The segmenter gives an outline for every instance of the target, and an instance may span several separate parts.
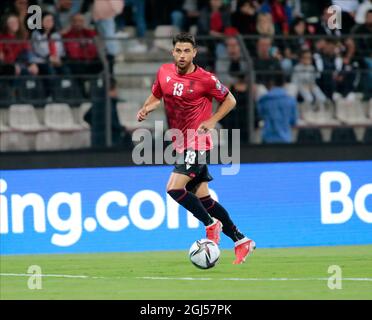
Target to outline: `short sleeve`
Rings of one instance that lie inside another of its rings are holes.
[[[221,102],[225,99],[229,92],[228,88],[220,82],[216,76],[212,74],[211,74],[210,78],[207,81],[207,92],[214,98],[219,102]]]
[[[159,79],[160,69],[157,73],[156,78],[152,86],[152,93],[155,97],[159,99],[162,98],[163,95]]]

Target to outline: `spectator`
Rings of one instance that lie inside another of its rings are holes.
[[[261,97],[258,101],[258,116],[264,121],[264,125],[262,133],[262,143],[292,143],[292,134],[291,127],[295,126],[298,118],[296,101],[293,97],[289,96],[283,88],[284,81],[283,76],[278,75],[270,79],[269,86],[269,92]]]
[[[334,99],[334,93],[338,92],[345,96],[346,96],[354,90],[354,85],[355,75],[354,64],[345,64],[343,58],[338,54],[337,45],[337,40],[327,38],[327,39],[318,41],[316,46],[320,47],[320,51],[314,54],[315,65],[317,69],[321,74],[321,76],[318,80],[318,84],[319,86],[329,99]],[[324,43],[320,45],[319,43]]]
[[[247,74],[248,68],[246,62],[242,59],[241,50],[239,43],[236,37],[228,37],[225,41],[226,46],[227,50],[227,59],[218,59],[216,66],[216,72],[219,76],[220,80],[228,86],[233,85],[236,80],[236,74]]]
[[[33,60],[38,66],[41,75],[47,75],[62,74],[67,73],[67,69],[63,66],[62,59],[65,54],[64,48],[61,35],[56,31],[54,21],[54,16],[50,13],[44,11],[42,18],[42,30],[34,30],[31,35],[32,45],[34,56]]]
[[[340,29],[330,29],[328,26],[328,22],[331,17],[332,13],[328,11],[328,7],[326,5],[321,16],[321,20],[315,27],[315,33],[318,35],[324,35],[340,37],[342,36],[342,32],[346,30],[344,28]],[[343,63],[346,67],[348,64],[351,69],[356,48],[355,43],[352,37],[346,37],[343,41],[339,41],[337,45],[338,49],[341,53],[343,59]],[[343,25],[344,27],[344,20],[342,20]]]
[[[26,74],[37,75],[39,70],[36,64],[32,63],[33,57],[30,46],[22,37],[22,32],[20,29],[20,25],[19,18],[13,14],[9,14],[4,20],[4,24],[2,34],[0,34],[0,62],[6,65],[14,65],[16,66],[14,70],[16,74]]]
[[[181,31],[188,31],[187,14],[185,8],[185,3],[191,1],[187,0],[162,0],[160,7],[159,2],[155,0],[148,0],[147,4],[149,8],[148,10],[152,13],[150,24],[152,24],[154,28],[159,25],[172,25],[177,28]],[[192,0],[190,4],[197,6],[198,0]]]
[[[341,71],[341,59],[336,57],[336,41],[331,39],[321,39],[316,42],[316,46],[317,52],[314,53],[314,61],[316,69],[320,73],[320,77],[317,82],[322,91],[325,93],[328,98],[332,100],[333,96],[336,89],[336,83],[337,71]]]
[[[29,32],[26,26],[26,21],[28,13],[28,8],[30,4],[28,0],[15,0],[13,6],[12,12],[18,17],[19,21],[19,29],[18,34],[20,39],[27,39],[29,36]]]
[[[312,63],[312,54],[310,50],[305,50],[301,52],[300,58],[300,62],[295,66],[291,82],[297,86],[300,97],[303,99],[307,106],[309,106],[314,110],[320,109],[324,110],[324,105],[326,101],[326,96],[316,84],[317,73],[315,68]]]
[[[116,81],[113,77],[110,81],[110,89],[109,94],[111,105],[111,126],[112,142],[112,146],[117,147],[121,146],[130,148],[133,146],[131,138],[125,127],[120,124],[117,109],[117,104],[119,100],[118,95]],[[86,114],[85,113],[84,119],[91,127],[91,143],[93,147],[106,147],[105,134],[105,109],[101,101],[93,101],[92,106]],[[102,96],[102,101],[104,98]]]
[[[147,51],[147,47],[144,42],[144,38],[146,33],[147,27],[145,14],[146,4],[145,0],[123,0],[125,4],[125,8],[131,8],[134,16],[136,26],[137,36],[139,39],[139,41],[134,41],[132,45],[130,46],[129,51],[133,53],[144,53]],[[124,10],[122,15],[118,15],[117,20],[118,28],[122,30],[125,26],[124,14]]]
[[[257,17],[257,21],[256,30],[257,34],[261,36],[274,36],[275,32],[275,30],[271,14],[269,13],[259,13]]]
[[[198,33],[201,35],[205,35],[212,36],[213,39],[208,41],[200,41],[200,44],[207,47],[210,55],[209,67],[213,70],[215,69],[215,60],[222,56],[226,55],[226,50],[223,43],[224,32],[231,26],[230,19],[230,13],[228,9],[224,6],[222,0],[209,0],[209,4],[202,9],[199,17],[198,24]]]
[[[257,17],[257,13],[255,5],[253,0],[242,0],[244,1],[239,1],[237,9],[232,15],[232,24],[240,33],[244,35],[255,34],[256,32]]]
[[[256,18],[256,22],[255,31],[253,34],[257,37],[245,39],[245,43],[246,47],[253,57],[254,56],[256,55],[256,47],[257,41],[260,37],[264,37],[268,36],[270,37],[274,36],[275,32],[275,29],[272,21],[272,17],[270,13],[259,13]]]
[[[272,15],[272,19],[274,24],[275,32],[277,34],[288,34],[289,30],[289,24],[291,23],[292,15],[291,11],[291,7],[287,5],[284,0],[284,4],[277,0],[265,0],[261,7],[260,11],[264,13],[269,13]]]
[[[114,17],[123,11],[124,3],[121,1],[113,0],[109,0],[105,1],[95,0],[93,8],[93,20],[95,21],[97,29],[100,34],[102,38],[115,38],[116,29]],[[110,70],[112,74],[113,68],[114,60],[115,56],[120,53],[120,48],[119,44],[117,40],[106,40],[105,42],[107,54],[108,59],[110,63]]]
[[[185,0],[183,7],[186,13],[186,28],[188,29],[193,25],[197,25],[200,14],[201,8],[204,1],[200,0]]]
[[[42,30],[34,30],[31,35],[33,54],[33,62],[36,63],[39,69],[39,75],[45,75],[68,74],[69,72],[68,68],[63,64],[62,59],[64,57],[65,53],[61,35],[56,31],[54,23],[54,16],[50,13],[44,11],[42,18]],[[51,95],[53,90],[53,86],[56,80],[55,79],[45,78],[43,80],[47,95]]]
[[[290,35],[293,38],[290,38],[284,42],[284,56],[296,62],[299,60],[301,51],[307,49],[311,49],[311,41],[306,38],[306,33],[307,27],[305,19],[299,17],[294,19],[291,25],[290,30]]]
[[[57,30],[59,30],[63,34],[68,31],[69,26],[72,18],[75,14],[79,13],[81,7],[82,1],[80,0],[52,0],[54,4],[46,5],[45,8],[47,11],[52,13],[55,17],[55,22]]]
[[[66,54],[66,63],[73,75],[81,75],[82,79],[78,82],[81,87],[81,92],[86,96],[84,82],[83,80],[86,75],[98,74],[102,71],[103,67],[98,57],[98,52],[93,40],[97,35],[96,31],[86,28],[85,23],[85,17],[81,14],[77,14],[72,17],[70,30],[66,33],[63,36]]]
[[[372,8],[370,10],[366,12],[365,23],[361,25],[356,26],[353,30],[354,35],[355,34],[359,36],[356,38],[357,48],[357,58],[362,69],[366,71],[362,76],[361,87],[366,99],[372,98],[372,46],[371,42],[372,28]]]
[[[158,12],[155,14],[157,15],[156,20],[156,25],[172,25],[181,31],[186,31],[185,28],[185,17],[183,9],[184,1],[185,0],[163,0],[162,2],[163,6],[162,8],[158,8],[158,11],[162,11],[165,16],[159,21]],[[156,7],[156,3],[155,1],[155,5]]]
[[[315,30],[311,33],[315,33],[317,35],[321,35],[326,36],[324,35],[332,36],[336,36],[338,37],[342,35],[341,29],[336,28],[332,28],[332,29],[328,27],[328,23],[332,17],[332,12],[328,11],[329,7],[328,5],[324,5],[323,8],[322,13],[320,17],[320,21],[313,26]]]
[[[266,89],[262,86],[267,86],[271,77],[273,73],[281,72],[280,60],[281,56],[277,48],[272,46],[272,39],[268,37],[263,37],[258,39],[257,44],[257,50],[254,57],[253,62],[255,68],[256,74],[256,84],[259,84],[258,89],[258,95],[262,94]]]
[[[101,71],[102,67],[99,63],[97,68],[92,68],[93,65],[97,65],[98,55],[96,46],[93,41],[93,40],[97,35],[96,31],[86,28],[84,15],[77,14],[72,17],[70,30],[63,35],[65,42],[66,57],[69,61],[71,70],[74,74],[85,73],[96,73]]]
[[[226,129],[240,129],[240,137],[242,142],[248,143],[249,141],[248,123],[249,119],[248,112],[248,87],[245,73],[235,73],[236,80],[232,86],[230,87],[230,91],[234,96],[237,102],[235,108],[231,110],[229,114],[220,121],[221,125]],[[257,127],[256,121],[257,117],[255,116],[254,123],[255,121],[255,127]]]
[[[225,29],[231,25],[230,18],[230,13],[228,9],[223,5],[223,0],[209,0],[209,5],[204,7],[201,11],[198,23],[198,31],[200,35],[209,35],[213,36],[217,38],[223,37]]]
[[[364,0],[362,4],[360,4],[356,12],[355,17],[355,22],[360,25],[361,25],[365,24],[366,20],[367,12],[370,10],[372,10],[372,0]]]
[[[332,1],[333,5],[336,5],[341,8],[342,32],[345,34],[349,34],[351,29],[355,24],[355,15],[359,5],[359,1],[357,0],[334,0]]]

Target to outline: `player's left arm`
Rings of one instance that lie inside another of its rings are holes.
[[[198,129],[199,132],[206,132],[211,129],[215,128],[216,124],[222,119],[234,108],[236,104],[236,100],[234,96],[233,96],[231,92],[229,92],[226,96],[225,98],[220,105],[218,109],[211,118],[201,123]]]

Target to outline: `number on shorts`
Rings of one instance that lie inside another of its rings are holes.
[[[191,164],[195,164],[196,154],[196,152],[191,150],[188,150],[186,153],[185,162]]]

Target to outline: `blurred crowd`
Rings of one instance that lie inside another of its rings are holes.
[[[229,39],[224,44],[222,37],[238,35],[257,37],[246,40],[246,45],[252,57],[257,60],[256,69],[276,68],[278,64],[289,76],[293,70],[311,71],[311,65],[318,69],[338,71],[338,75],[328,75],[336,80],[335,84],[343,93],[348,92],[352,79],[346,75],[358,63],[370,68],[371,59],[362,59],[372,52],[367,39],[342,36],[354,34],[370,34],[372,30],[372,0],[323,1],[293,0],[162,0],[159,6],[159,1],[148,0],[3,0],[0,10],[0,40],[34,40],[31,45],[26,42],[12,42],[0,44],[1,73],[22,74],[85,73],[100,71],[100,67],[97,49],[92,39],[98,34],[106,38],[125,37],[125,26],[133,23],[136,27],[136,35],[139,41],[129,49],[134,52],[147,52],[146,42],[142,41],[148,30],[160,25],[172,25],[182,31],[196,30],[198,36],[212,36],[215,40],[212,45],[207,45],[211,55],[209,68],[215,70],[215,60],[229,53]],[[42,8],[42,29],[31,30],[27,27],[28,7],[35,4]],[[331,4],[337,4],[342,10],[342,29],[330,29],[328,25],[331,15],[328,9]],[[120,47],[116,41],[106,41],[106,52],[111,65],[120,51]],[[87,68],[79,61],[88,61],[96,66]],[[328,97],[335,88],[327,87],[324,92]],[[330,36],[321,38],[308,38],[313,35]],[[86,40],[79,42],[66,40],[80,38]],[[312,54],[312,63],[307,64],[309,54]],[[312,81],[309,77],[299,81]],[[306,92],[302,98],[308,99]],[[314,94],[321,100],[320,94]],[[278,39],[274,36],[284,36]]]
[[[116,58],[121,54],[122,48],[115,39],[128,37],[126,26],[134,25],[136,41],[128,49],[134,53],[145,53],[149,50],[145,35],[162,25],[168,25],[180,31],[188,31],[195,34],[201,49],[196,61],[208,69],[217,73],[236,95],[240,95],[242,102],[246,97],[246,75],[249,67],[242,57],[242,46],[235,35],[242,34],[248,54],[252,57],[255,74],[255,99],[266,93],[275,74],[284,75],[284,82],[297,84],[297,98],[315,110],[323,107],[326,102],[334,100],[336,95],[347,97],[356,90],[362,91],[366,98],[370,98],[372,90],[372,0],[195,0],[7,0],[2,0],[0,11],[0,75],[66,75],[99,74],[103,68],[95,38],[99,35],[113,40],[105,42],[104,49],[112,73]],[[42,9],[42,29],[31,30],[27,24],[29,5],[39,5]],[[335,4],[341,9],[339,22],[328,8]],[[341,29],[329,27],[342,22]],[[206,35],[213,40],[204,40]],[[47,80],[44,87],[50,86]]]

